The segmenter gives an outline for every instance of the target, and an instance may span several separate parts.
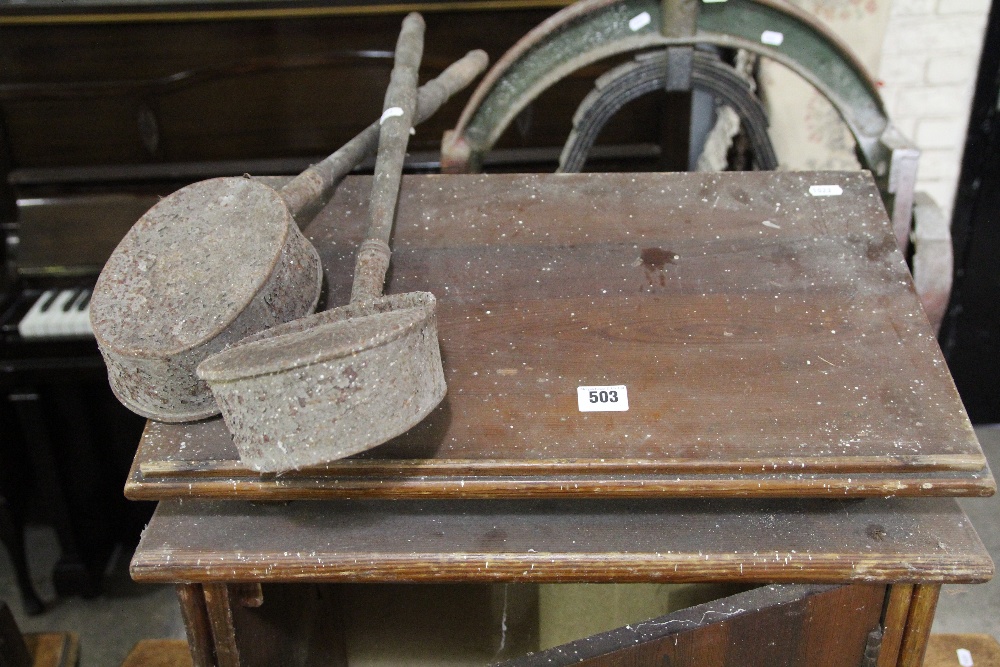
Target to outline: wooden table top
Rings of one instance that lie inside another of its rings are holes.
[[[133,578],[146,582],[328,581],[333,582],[680,582],[733,580],[776,583],[901,582],[979,582],[989,579],[994,568],[984,547],[954,498],[881,499],[715,499],[433,500],[429,501],[339,500],[260,503],[226,500],[177,499],[160,502],[130,565]]]
[[[355,458],[274,477],[244,469],[221,419],[175,425],[150,422],[143,437],[125,491],[130,498],[151,499],[192,496],[234,499],[375,498],[990,495],[996,486],[916,296],[873,181],[866,172],[408,176],[403,179],[387,293],[427,290],[438,296],[439,334],[449,395],[433,414],[405,435]],[[305,232],[320,252],[325,271],[327,308],[348,301],[355,251],[364,233],[370,178],[350,177]],[[581,412],[577,387],[626,385],[628,411]]]

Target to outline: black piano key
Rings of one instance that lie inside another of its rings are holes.
[[[89,304],[92,295],[92,291],[88,289],[83,291],[82,296],[77,305],[76,308],[77,311],[82,311],[86,310]]]
[[[52,290],[51,293],[44,303],[40,309],[40,312],[47,312],[60,293],[58,290]]]
[[[73,305],[79,296],[79,290],[70,290],[73,296],[66,300],[61,310],[66,313],[70,312],[73,307]]]

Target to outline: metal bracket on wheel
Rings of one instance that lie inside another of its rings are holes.
[[[691,90],[692,80],[693,57],[694,48],[688,47],[669,47],[666,51],[666,80],[665,91],[670,92],[685,92]]]

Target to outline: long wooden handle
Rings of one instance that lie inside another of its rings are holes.
[[[324,205],[341,179],[363,161],[375,152],[378,144],[380,126],[377,120],[323,161],[306,169],[279,191],[301,228]],[[432,116],[450,97],[470,84],[488,66],[488,56],[483,50],[473,50],[448,67],[436,78],[419,88],[415,122],[419,124]]]
[[[412,13],[404,20],[396,48],[394,66],[384,102],[376,161],[369,208],[369,225],[367,235],[358,252],[352,290],[351,302],[377,297],[381,295],[391,253],[389,246],[404,161],[416,108],[418,72],[423,49],[424,22],[419,14]]]

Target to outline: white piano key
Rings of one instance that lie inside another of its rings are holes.
[[[41,334],[45,337],[58,337],[63,335],[62,328],[66,314],[64,308],[69,305],[77,293],[75,290],[61,290],[55,301],[49,309],[41,313],[39,319]]]
[[[28,339],[93,336],[89,320],[89,305],[91,290],[70,289],[68,290],[48,290],[39,297],[19,323],[18,330],[22,337]]]
[[[58,337],[63,335],[63,325],[66,313],[66,308],[71,306],[72,301],[76,296],[78,292],[71,290],[61,290],[56,300],[51,308],[43,314],[41,319],[46,337]]]

